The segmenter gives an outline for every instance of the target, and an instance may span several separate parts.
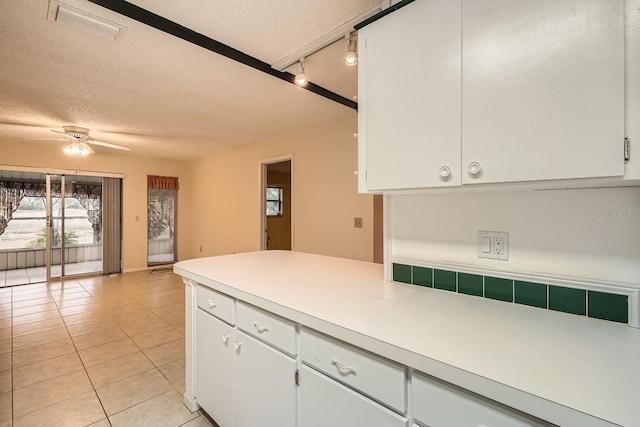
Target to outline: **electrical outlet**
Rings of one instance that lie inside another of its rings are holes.
[[[357,228],[363,228],[363,218],[359,217],[354,217],[354,227]]]
[[[505,232],[483,231],[478,231],[478,235],[477,256],[480,258],[503,260],[508,260],[509,238],[509,233]]]

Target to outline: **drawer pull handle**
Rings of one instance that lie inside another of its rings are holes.
[[[238,353],[242,345],[242,342],[237,342],[236,341],[235,346],[236,351],[238,351]]]
[[[217,307],[217,304],[211,301],[212,300],[207,300],[207,303],[209,307],[209,309],[213,309]]]
[[[268,332],[269,330],[268,326],[261,325],[258,321],[254,322],[254,326],[256,329],[258,333]]]
[[[224,334],[226,335],[222,335],[222,340],[224,344],[228,344],[228,343],[230,336],[231,335]]]
[[[356,373],[356,367],[354,366],[349,366],[345,365],[340,362],[335,358],[332,359],[332,364],[337,367],[340,373],[345,376],[351,374],[355,375]]]

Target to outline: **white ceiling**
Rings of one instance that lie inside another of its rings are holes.
[[[84,0],[63,0],[64,4],[127,27],[126,33],[113,43],[48,20],[49,0],[0,0],[0,140],[12,141],[16,138],[58,138],[48,129],[61,129],[65,124],[89,128],[91,138],[131,147],[131,155],[188,160],[213,152],[256,142],[281,134],[354,114],[354,110],[108,10]],[[382,7],[383,0],[189,0],[136,0],[131,2],[266,62],[273,63],[351,19],[375,7]],[[306,71],[311,81],[350,99],[357,94],[357,70],[341,64],[347,42],[341,40],[307,58]],[[122,154],[118,151],[95,146],[96,153]],[[43,140],[42,144],[59,144],[62,148],[64,142]]]

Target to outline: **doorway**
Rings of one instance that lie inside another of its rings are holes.
[[[263,161],[261,165],[261,225],[261,250],[292,250],[293,246],[293,190],[292,169],[293,157],[290,155],[280,158]]]

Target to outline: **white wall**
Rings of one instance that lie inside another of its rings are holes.
[[[530,191],[491,193],[464,193],[391,196],[389,225],[391,238],[390,256],[394,259],[427,263],[432,262],[504,272],[538,274],[547,276],[630,284],[640,284],[640,187],[618,188]],[[510,232],[509,261],[477,259],[477,234],[479,230]]]
[[[260,250],[260,227],[261,211],[260,162],[293,153],[292,171],[294,250],[369,261],[373,260],[373,196],[357,194],[357,177],[353,174],[357,167],[357,142],[352,136],[357,130],[357,119],[355,111],[350,118],[335,121],[247,146],[210,155],[190,164],[187,184],[190,196],[187,208],[190,221],[187,258]],[[364,228],[353,228],[353,217],[363,217]]]

